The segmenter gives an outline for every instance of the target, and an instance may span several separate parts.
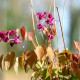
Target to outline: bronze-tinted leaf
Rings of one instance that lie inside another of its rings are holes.
[[[0,60],[0,67],[3,72],[2,65],[3,55],[1,55]]]
[[[22,53],[22,56],[18,57],[18,62],[21,68],[23,69],[24,63],[24,53]]]
[[[80,42],[75,42],[74,40],[74,45],[77,51],[80,53]]]
[[[37,61],[37,56],[35,52],[33,51],[35,50],[30,50],[32,51],[27,51],[25,54],[24,59],[26,63],[24,67],[25,67],[25,69],[28,64],[32,69],[33,63],[34,65]]]
[[[21,31],[22,40],[24,41],[26,36],[28,36],[25,34],[27,34],[26,30],[24,26],[23,25],[20,31]]]
[[[15,52],[13,51],[9,53],[8,53],[6,57],[5,59],[4,57],[4,62],[7,62],[8,69],[10,69],[13,65],[15,61]],[[9,65],[8,66],[8,64],[9,64]]]
[[[40,60],[42,60],[43,56],[46,55],[46,50],[44,46],[37,46],[35,50],[36,56],[37,54],[37,59]]]
[[[77,65],[77,63],[76,62],[72,62],[70,66],[71,70],[74,76],[75,75],[76,75],[78,70]]]
[[[54,53],[51,47],[48,47],[47,50],[47,54],[49,58],[50,61],[53,61],[54,57]]]

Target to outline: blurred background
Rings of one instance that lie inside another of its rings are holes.
[[[23,25],[25,26],[27,31],[29,32],[33,29],[32,25],[31,10],[30,0],[0,0],[0,31],[2,30],[6,30],[8,31],[9,29],[16,30],[18,28],[20,29]],[[63,29],[64,37],[66,45],[66,49],[67,48],[73,52],[71,53],[77,53],[74,47],[74,46],[73,42],[76,41],[80,41],[80,0],[66,0],[66,2],[64,16],[64,22]],[[1,72],[1,69],[0,71],[0,80],[19,80],[17,79],[22,80],[30,80],[31,72],[33,71],[29,71],[29,73],[25,74],[25,72],[20,70],[19,72],[19,76],[16,76],[15,72],[13,70],[6,72],[7,71]],[[33,3],[34,9],[36,13],[39,12],[43,12],[47,11],[48,13],[50,5],[50,0],[33,0]],[[6,55],[9,51],[13,51],[13,50],[17,53],[16,56],[22,55],[20,54],[23,52],[22,48],[18,45],[16,45],[12,48],[10,47],[8,43],[2,43],[1,41],[0,46],[0,55],[2,54]],[[63,10],[64,2],[65,0],[55,0],[55,4],[57,8],[58,7],[60,15],[61,20],[62,22]],[[58,36],[59,41],[60,53],[62,50],[62,37],[61,33],[60,24],[61,23],[57,22]],[[25,49],[28,50],[34,49],[34,46],[28,41],[23,43],[25,44]],[[36,27],[36,35],[38,36],[38,40],[40,45],[43,45],[43,41],[40,34],[37,29]],[[53,46],[56,50],[57,48],[57,41],[56,36],[52,42],[53,42]],[[52,4],[51,12],[54,16],[53,8],[54,10],[53,6],[54,6],[52,2]],[[57,10],[56,11],[56,20],[59,20]],[[13,74],[10,74],[11,73]]]

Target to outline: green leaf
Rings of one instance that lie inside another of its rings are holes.
[[[50,76],[48,71],[47,69],[46,78]]]
[[[46,77],[47,69],[44,69],[43,72],[43,76],[42,74],[44,80]]]

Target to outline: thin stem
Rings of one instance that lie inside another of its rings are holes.
[[[31,8],[32,16],[33,28],[35,32],[35,26],[34,21],[33,10],[33,4],[32,0],[31,1]],[[39,46],[39,44],[37,38],[37,36],[35,34],[36,41]]]
[[[52,4],[52,0],[51,0],[50,5],[49,12],[50,14]]]
[[[62,26],[63,28],[64,18],[64,14],[66,2],[66,0],[65,0],[64,4],[63,13],[62,22]],[[62,46],[62,51],[63,49],[63,45]],[[62,43],[63,44],[63,40]]]
[[[24,51],[25,53],[26,51],[23,46],[19,43],[19,44],[22,48]]]
[[[59,51],[59,46],[58,37],[56,24],[56,21],[54,21],[54,25],[56,29],[56,33],[57,39],[58,49]],[[55,11],[55,0],[53,0],[54,8],[54,17],[56,20]]]
[[[64,49],[66,49],[65,46],[65,44],[63,32],[63,26],[62,28],[60,17],[59,12],[57,7],[56,6],[59,18],[60,24],[62,35],[62,37],[64,45]]]

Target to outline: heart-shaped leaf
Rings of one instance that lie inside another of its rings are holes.
[[[9,52],[6,57],[5,59],[4,57],[4,62],[6,62],[6,65],[8,68],[9,69],[12,67],[15,61],[15,52],[13,51],[11,52]]]
[[[47,51],[46,53],[46,47],[44,46],[37,46],[35,50],[35,52],[37,56],[38,60],[40,60],[40,62],[45,54],[46,56]]]
[[[49,61],[53,61],[54,57],[54,53],[51,47],[48,47],[47,50],[47,56],[49,57]]]
[[[24,66],[25,69],[25,71],[28,64],[32,69],[33,63],[34,65],[37,61],[37,56],[35,52],[33,51],[35,50],[30,50],[32,51],[27,51],[24,56],[24,58],[25,62],[26,62]]]
[[[0,67],[3,72],[2,64],[3,56],[3,55],[1,55],[0,60]]]

